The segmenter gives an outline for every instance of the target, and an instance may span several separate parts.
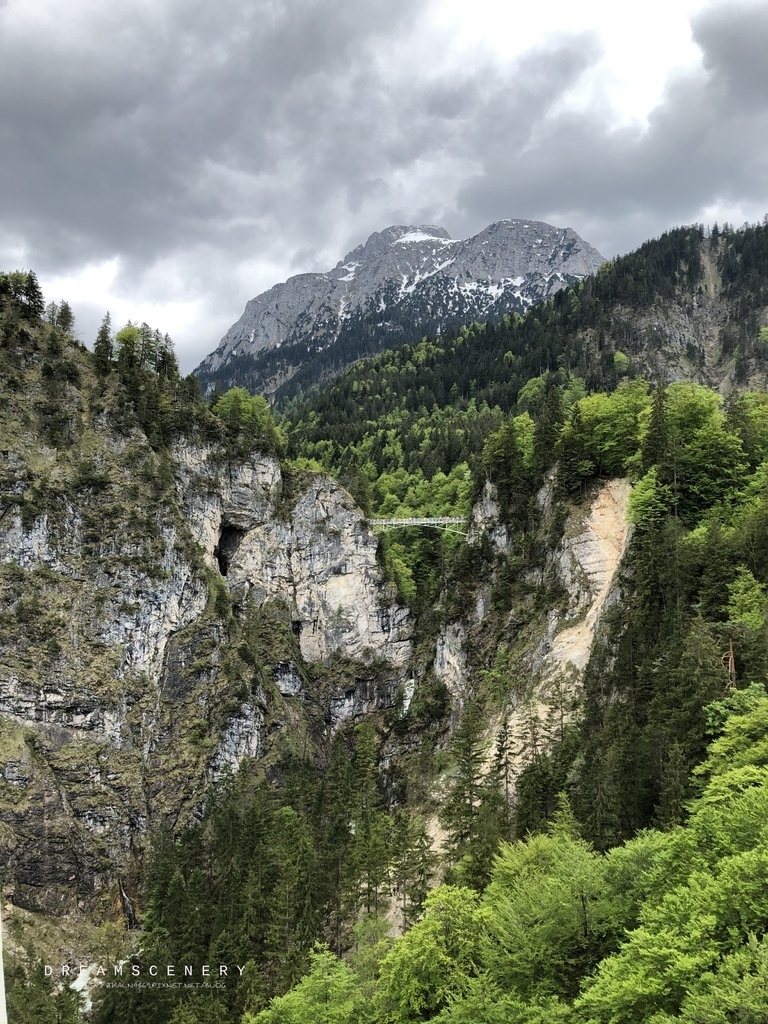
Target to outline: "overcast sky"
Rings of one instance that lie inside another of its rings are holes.
[[[80,335],[89,345],[107,308],[117,327],[132,317],[172,334],[185,372],[212,350],[252,296],[297,272],[328,269],[372,232],[394,223],[440,223],[457,239],[502,218],[533,218],[571,227],[608,257],[630,250],[670,226],[697,221],[759,221],[768,210],[768,9],[766,0],[648,0],[632,6],[593,0],[503,4],[496,0],[203,0],[38,0],[0,0],[0,269],[36,269],[48,299],[68,298],[75,311]]]

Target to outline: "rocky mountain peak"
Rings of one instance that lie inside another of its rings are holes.
[[[510,312],[523,313],[526,308],[596,270],[604,258],[572,230],[530,220],[499,220],[472,237],[454,241],[443,227],[430,224],[392,225],[372,234],[327,273],[297,275],[249,301],[242,316],[197,370],[204,388],[242,386],[272,395],[280,388],[310,387],[358,358],[389,347],[474,320],[494,320]]]
[[[444,228],[434,225],[392,225],[379,232],[373,232],[364,244],[358,246],[345,256],[344,260],[336,266],[341,266],[356,260],[370,260],[379,256],[387,247],[399,242],[404,243],[436,239],[451,240],[451,236]]]

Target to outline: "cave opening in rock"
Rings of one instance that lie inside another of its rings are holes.
[[[228,571],[231,560],[246,532],[230,525],[222,523],[220,531],[218,544],[214,548],[213,553],[222,576],[227,576]]]

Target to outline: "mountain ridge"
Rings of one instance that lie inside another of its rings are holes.
[[[360,921],[394,920],[410,933],[392,948],[409,955],[448,893],[470,904],[499,892],[498,855],[537,856],[543,844],[569,843],[594,865],[645,865],[651,879],[669,876],[664,858],[671,842],[688,868],[690,845],[676,846],[699,793],[688,773],[705,758],[712,712],[751,698],[766,679],[768,400],[763,384],[768,363],[768,224],[740,231],[677,228],[528,312],[381,353],[305,403],[293,402],[287,440],[262,399],[234,393],[207,404],[168,358],[140,358],[125,332],[97,356],[47,313],[33,274],[0,274],[0,379],[4,387],[0,536],[0,735],[6,760],[0,783],[0,835],[12,968],[9,1010],[18,1024],[42,1019],[13,1009],[45,995],[43,964],[127,963],[147,975],[159,964],[249,963],[247,975],[215,994],[218,1021],[282,1020],[283,993],[317,961],[316,942],[332,942],[338,956],[352,949]],[[635,897],[620,883],[613,941],[578,954],[565,992],[559,952],[552,975],[564,1014],[586,999],[608,1020],[616,1003],[608,969],[634,970]],[[763,894],[765,791],[754,814],[734,816],[725,850],[712,848],[711,801],[698,826],[714,872],[731,870],[730,836],[744,830],[761,844],[718,904],[724,951],[744,938],[728,930],[743,877]],[[196,995],[103,987],[94,996],[93,1024],[140,1019],[153,1024],[202,1020]],[[473,520],[468,539],[413,529],[373,536],[369,517],[459,513]],[[384,968],[370,1020],[389,1021],[390,977]],[[735,799],[751,801],[757,789],[736,775]],[[52,954],[26,952],[45,926]],[[80,919],[78,938],[64,938],[64,913]],[[573,949],[583,950],[584,922],[576,916]],[[660,956],[670,947],[665,925],[657,931]],[[766,915],[761,903],[746,926],[758,928]],[[600,961],[626,940],[624,959]],[[558,885],[550,920],[563,918]],[[654,915],[664,897],[653,881]]]
[[[498,220],[467,239],[451,239],[446,229],[436,225],[393,225],[371,235],[327,272],[296,275],[251,299],[239,320],[230,328],[215,351],[203,360],[196,370],[205,391],[237,385],[283,398],[295,376],[304,389],[331,373],[338,372],[362,356],[475,319],[494,320],[507,313],[520,312],[598,269],[604,258],[570,228],[557,228],[536,220]]]

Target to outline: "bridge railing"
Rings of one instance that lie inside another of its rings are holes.
[[[467,517],[410,517],[406,518],[398,517],[372,518],[367,521],[373,527],[390,527],[421,526],[431,528],[435,528],[466,535],[466,529],[459,529],[459,527],[467,527],[470,521]]]

